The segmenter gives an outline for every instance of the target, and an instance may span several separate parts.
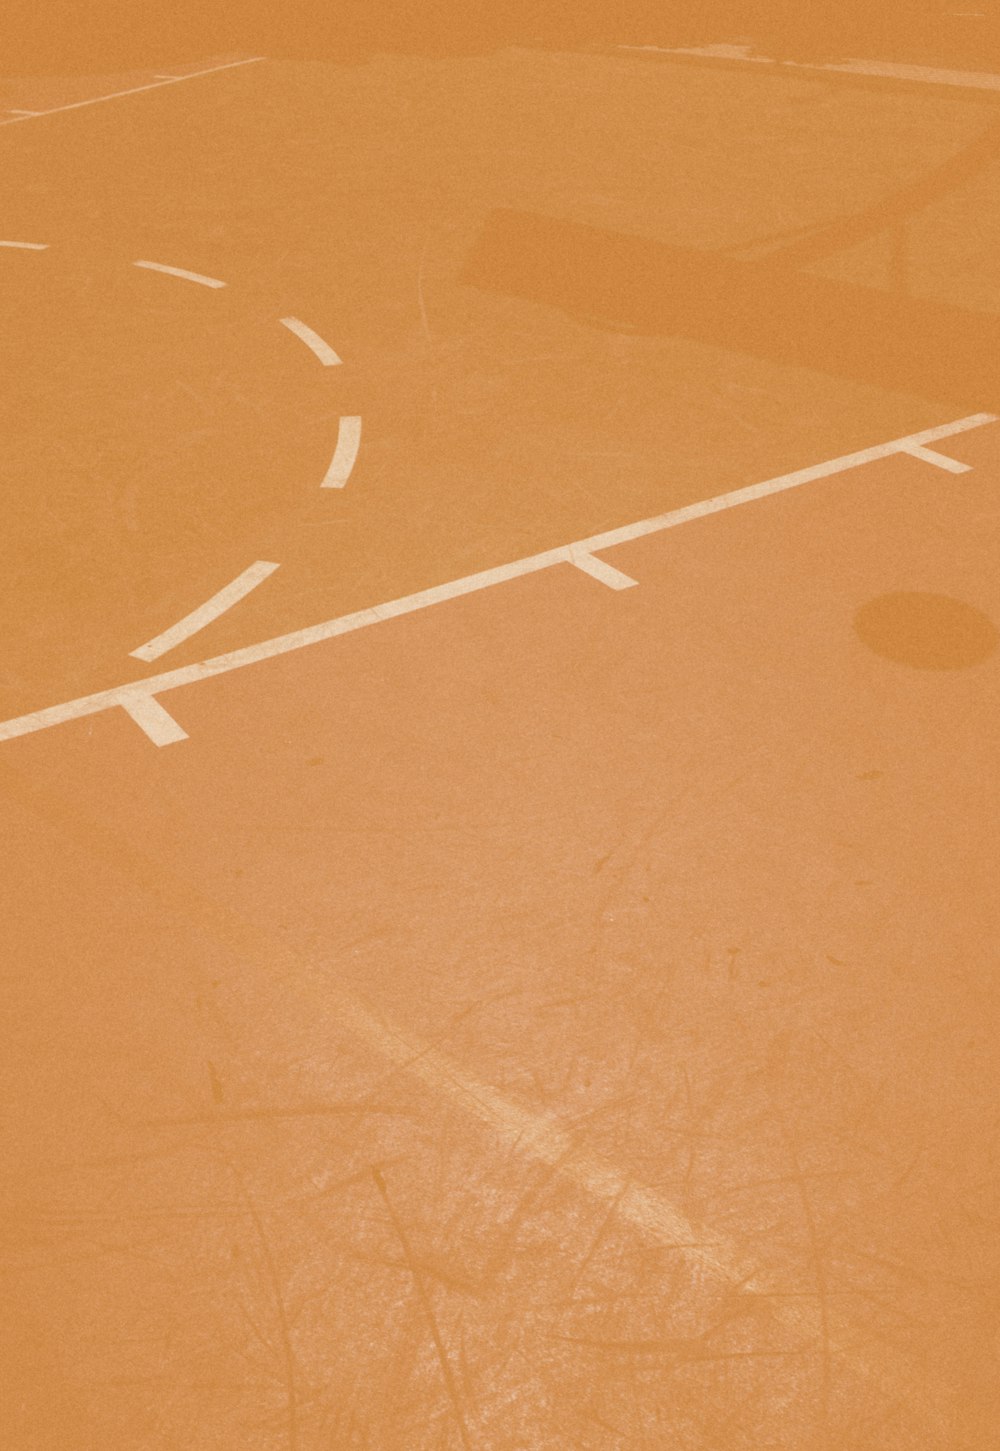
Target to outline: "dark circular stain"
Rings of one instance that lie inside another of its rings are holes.
[[[1000,641],[1000,634],[990,618],[977,608],[947,596],[931,593],[902,592],[883,595],[870,600],[856,612],[853,627],[863,643],[884,658],[919,669],[940,670],[961,669],[980,663],[992,654]]]

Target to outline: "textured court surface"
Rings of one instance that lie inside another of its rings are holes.
[[[999,99],[960,47],[774,58],[736,32],[659,36],[653,51],[634,30],[590,44],[424,48],[402,43],[339,59],[160,41],[130,65],[29,67],[0,81],[0,634],[0,783],[5,839],[0,1441],[18,1451],[989,1451],[1000,1423],[997,1161],[997,658],[1000,437]]]

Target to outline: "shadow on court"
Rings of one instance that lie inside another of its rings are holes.
[[[886,0],[875,6],[864,0],[765,0],[682,0],[670,5],[657,0],[578,0],[573,6],[552,0],[537,5],[521,0],[499,6],[462,5],[455,0],[391,0],[376,6],[368,0],[304,0],[286,7],[255,0],[223,8],[184,3],[138,6],[131,0],[107,0],[93,7],[66,0],[57,8],[14,0],[3,11],[0,75],[103,73],[200,59],[235,52],[344,63],[363,60],[381,53],[439,56],[485,53],[512,46],[573,50],[614,48],[619,45],[688,46],[743,40],[773,58],[821,62],[862,55],[979,68],[1000,63],[1000,30],[988,6],[948,7],[943,0]]]
[[[1000,320],[952,305],[809,275],[781,256],[751,262],[507,209],[492,215],[468,258],[462,279],[470,285],[554,307],[590,325],[617,332],[681,337],[786,365],[817,370],[885,389],[906,392],[971,409],[1000,406]]]

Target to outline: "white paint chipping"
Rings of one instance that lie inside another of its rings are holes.
[[[742,62],[770,67],[774,69],[834,73],[989,91],[1000,91],[1000,75],[987,72],[976,72],[929,67],[893,62],[852,59],[842,63],[805,62],[780,60],[754,54],[748,45],[717,44],[700,47],[667,48],[650,45],[624,45],[617,48],[624,51]]]
[[[281,323],[307,345],[324,366],[333,366],[341,364],[342,360],[334,350],[315,331],[302,321],[294,317],[280,318]]]
[[[238,603],[279,567],[276,563],[257,561],[209,599],[168,629],[129,653],[133,656],[148,662],[160,657],[211,623]]]
[[[223,281],[181,268],[139,259],[132,264],[138,268],[162,273],[196,283],[214,289],[224,288],[227,284]]]
[[[343,488],[347,483],[353,470],[360,449],[362,419],[355,416],[344,416],[339,420],[338,437],[334,454],[321,485],[325,488]]]
[[[718,496],[412,594],[194,664],[156,675],[139,683],[108,689],[0,723],[0,742],[120,706],[134,700],[138,691],[150,696],[205,680],[394,618],[561,564],[575,564],[577,555],[589,555],[827,477],[901,453],[911,453],[914,448],[997,421],[997,415],[981,413]]]
[[[153,695],[145,692],[122,693],[119,704],[155,745],[160,747],[187,739],[187,734]]]
[[[586,551],[570,547],[570,562],[583,572],[609,587],[616,590],[621,590],[636,586],[638,582],[634,579],[603,560]]]
[[[7,248],[37,251],[45,250],[49,249],[49,244],[32,243],[28,242],[8,240],[2,240],[0,243],[0,248]]]
[[[72,111],[109,101],[157,89],[165,85],[178,84],[201,76],[262,62],[267,58],[260,56],[207,68],[181,77],[166,78],[123,90],[40,111],[28,111],[9,114],[9,118],[0,121],[0,126],[21,123],[31,119]]]

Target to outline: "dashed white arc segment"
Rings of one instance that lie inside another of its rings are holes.
[[[300,319],[293,317],[283,317],[279,322],[306,344],[323,365],[328,367],[341,364],[342,360],[332,347],[317,333]]]
[[[362,419],[357,416],[344,416],[339,420],[338,437],[333,456],[321,484],[323,488],[344,488],[349,480],[357,459],[361,440]],[[319,334],[298,318],[288,317],[279,320],[305,343],[324,366],[341,365],[342,359]],[[136,268],[159,273],[218,290],[228,286],[225,281],[176,266],[140,259],[131,264]],[[0,247],[39,251],[49,249],[49,244],[12,241],[0,241]]]
[[[354,467],[360,447],[362,419],[356,416],[344,416],[339,420],[338,437],[334,454],[320,487],[341,489],[346,486]]]
[[[997,414],[981,413],[774,478],[477,573],[197,663],[0,722],[0,742],[111,709],[124,708],[157,744],[165,744],[163,719],[158,714],[155,733],[144,726],[140,700],[224,674],[345,634],[561,564],[570,564],[593,575],[593,556],[600,551],[810,483],[893,455],[918,453],[916,457],[945,468],[953,462],[929,449],[927,460],[923,452],[928,444],[997,421]],[[612,587],[623,588],[628,577],[615,570],[622,580]]]
[[[210,67],[182,76],[168,78],[164,77],[142,85],[39,111],[10,111],[6,117],[0,121],[0,126],[12,125],[43,117],[67,112],[180,83],[224,71],[262,62],[267,58],[259,56]]]
[[[362,419],[357,416],[345,416],[340,419],[335,451],[321,485],[325,488],[342,488],[346,486],[355,465],[360,447]],[[342,361],[332,348],[312,329],[296,318],[282,318],[282,323],[303,340],[325,366],[339,365]],[[135,268],[161,273],[213,289],[223,289],[228,285],[225,281],[172,265],[137,259],[133,264]],[[29,250],[45,250],[50,245],[10,241],[0,243],[0,247],[22,248]]]
[[[362,420],[359,416],[344,416],[339,420],[338,437],[333,456],[321,484],[323,488],[345,488],[356,462],[360,447]],[[325,366],[340,365],[342,360],[323,338],[301,320],[290,316],[279,321],[302,340]],[[227,284],[223,281],[174,266],[142,260],[134,263],[135,267],[167,274],[212,288],[224,288]]]
[[[357,416],[344,416],[339,420],[338,437],[333,456],[321,484],[323,488],[344,489],[352,473],[360,447],[362,419]],[[305,343],[324,366],[341,365],[341,358],[320,335],[299,319],[290,316],[279,321]],[[135,267],[167,274],[212,288],[220,289],[228,285],[223,281],[170,265],[141,260],[134,263]]]
[[[224,281],[185,269],[145,260],[137,260],[132,264],[137,268],[165,274],[196,283],[214,289],[221,289],[227,285]]]
[[[650,45],[622,45],[617,48],[622,51],[740,62],[777,68],[860,76],[986,91],[1000,91],[1000,75],[988,72],[973,72],[892,62],[855,59],[837,63],[786,61],[754,54],[749,46],[740,44],[716,44],[702,47],[661,47]]]
[[[232,581],[172,626],[130,653],[134,657],[148,662],[160,657],[204,628],[232,608],[279,568],[278,564],[266,561],[256,561]]]

